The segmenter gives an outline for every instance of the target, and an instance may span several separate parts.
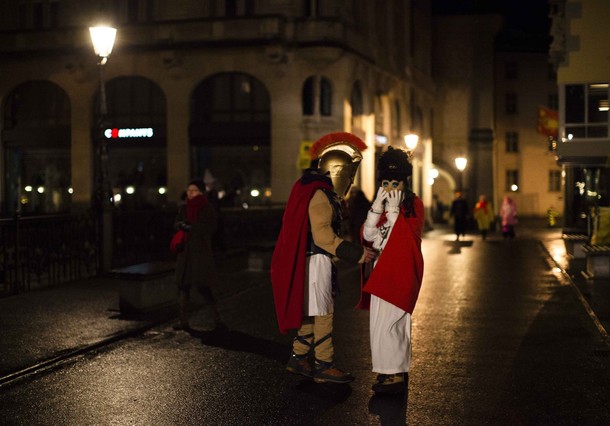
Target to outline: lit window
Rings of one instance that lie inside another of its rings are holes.
[[[566,85],[564,89],[565,95],[565,125],[566,135],[571,135],[571,138],[608,138],[609,89],[608,83],[598,83],[596,84],[586,84]]]

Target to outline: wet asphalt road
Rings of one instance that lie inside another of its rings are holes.
[[[338,301],[335,325],[336,364],[357,376],[351,385],[319,385],[285,373],[284,366],[290,351],[290,336],[277,333],[271,290],[265,273],[260,273],[259,284],[224,300],[221,309],[231,330],[221,333],[213,332],[206,310],[197,311],[193,324],[198,333],[174,332],[169,324],[155,328],[138,337],[127,339],[68,361],[48,371],[0,387],[0,424],[11,425],[338,425],[573,425],[610,425],[610,350],[577,298],[574,289],[552,271],[553,265],[539,242],[522,236],[514,241],[491,240],[483,243],[476,236],[457,244],[441,233],[430,233],[424,241],[425,273],[423,289],[413,317],[413,360],[406,397],[380,398],[372,394],[367,312],[353,310],[358,298],[357,268],[343,266],[341,277],[343,293]]]

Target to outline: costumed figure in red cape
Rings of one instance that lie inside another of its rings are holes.
[[[361,300],[358,307],[362,309],[370,309],[370,340],[372,356],[372,371],[378,375],[372,389],[378,394],[396,394],[405,392],[411,357],[411,315],[415,307],[423,277],[423,257],[421,251],[421,236],[424,223],[424,210],[422,201],[409,189],[409,181],[412,171],[408,153],[405,150],[390,148],[378,159],[378,173],[380,186],[362,229],[363,241],[379,251],[379,256],[374,262],[372,271],[368,277],[365,270]]]
[[[333,363],[334,351],[332,336],[336,273],[333,258],[337,258],[356,263],[370,262],[376,253],[372,250],[338,237],[341,221],[341,200],[348,192],[362,157],[361,151],[366,148],[366,143],[350,133],[331,133],[321,138],[313,144],[310,150],[312,165],[293,186],[284,212],[283,221],[272,259],[271,274],[276,310],[280,331],[285,333],[292,329],[298,330],[293,346],[293,351],[287,366],[288,371],[312,378],[317,382],[347,383],[353,380],[353,376],[337,368]]]

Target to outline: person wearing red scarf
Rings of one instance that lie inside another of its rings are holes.
[[[190,330],[189,317],[190,291],[192,286],[196,286],[198,291],[210,307],[217,328],[224,328],[211,287],[217,284],[218,278],[213,255],[211,240],[217,225],[216,211],[209,202],[205,194],[205,185],[202,180],[195,179],[189,182],[186,191],[186,204],[179,211],[175,224],[175,229],[185,231],[186,237],[183,249],[177,254],[175,279],[180,293],[179,297],[180,315],[179,323],[173,327],[177,330]]]
[[[424,221],[424,210],[422,201],[408,188],[408,180],[412,173],[412,167],[407,153],[401,149],[390,148],[379,158],[378,171],[381,185],[363,226],[362,232],[363,240],[380,253],[369,276],[364,278],[361,298],[358,308],[370,310],[370,340],[373,372],[378,373],[377,379],[372,388],[378,394],[396,394],[405,392],[411,357],[411,317],[417,301],[422,281],[424,264],[421,249],[421,238]]]

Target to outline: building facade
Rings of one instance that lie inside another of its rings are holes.
[[[569,231],[590,232],[596,208],[610,206],[610,176],[609,169],[610,135],[609,130],[610,120],[608,102],[610,94],[610,72],[609,63],[610,41],[607,23],[610,18],[610,5],[607,1],[599,0],[574,1],[570,0],[550,0],[552,18],[550,56],[556,66],[559,91],[559,131],[556,152],[565,180],[565,229]]]
[[[199,177],[219,193],[224,207],[263,205],[286,202],[292,184],[302,171],[302,157],[308,143],[329,132],[348,131],[359,135],[369,146],[356,181],[371,199],[375,190],[375,158],[388,145],[404,146],[404,135],[415,132],[421,140],[413,155],[416,167],[414,187],[429,207],[432,193],[424,178],[432,160],[432,116],[434,86],[431,75],[431,14],[429,1],[389,1],[381,9],[373,3],[359,0],[312,1],[262,0],[171,1],[167,0],[92,1],[56,0],[42,2],[14,0],[0,4],[0,57],[3,77],[0,81],[1,145],[0,209],[3,215],[59,213],[87,209],[100,193],[100,144],[107,144],[107,173],[115,206],[125,209],[147,209],[178,201],[188,179]],[[104,21],[118,28],[116,43],[101,76],[87,28]],[[103,94],[108,113],[102,115]]]
[[[470,205],[474,203],[479,194],[485,194],[491,199],[494,193],[493,180],[493,145],[495,134],[495,118],[494,63],[495,37],[502,27],[501,17],[497,15],[441,15],[435,17],[434,46],[434,78],[438,89],[435,101],[434,140],[433,163],[440,173],[433,185],[433,191],[446,206],[452,201],[454,190],[461,189]],[[456,157],[465,157],[468,161],[466,168],[462,171],[457,170],[455,162]]]
[[[538,132],[538,108],[557,109],[558,99],[554,73],[549,63],[547,36],[540,40],[535,34],[515,33],[499,13],[490,13],[494,7],[462,7],[451,3],[434,18],[433,76],[437,89],[435,102],[433,163],[439,174],[433,185],[433,192],[444,205],[450,204],[456,189],[461,189],[471,208],[482,194],[493,204],[496,214],[504,196],[509,195],[516,201],[522,216],[543,217],[551,210],[560,216],[563,209],[563,196],[561,184],[561,169],[556,163],[554,153],[550,151],[548,137]],[[465,171],[458,171],[455,162],[456,157],[465,157],[468,161]]]
[[[556,77],[546,52],[508,51],[499,50],[496,54],[495,81],[496,101],[495,105],[496,115],[494,153],[494,176],[495,198],[494,203],[498,208],[504,196],[509,196],[517,203],[519,215],[541,217],[552,211],[557,215],[563,215],[563,194],[561,168],[557,163],[548,136],[540,131],[538,127],[539,111],[557,110],[558,104]]]

